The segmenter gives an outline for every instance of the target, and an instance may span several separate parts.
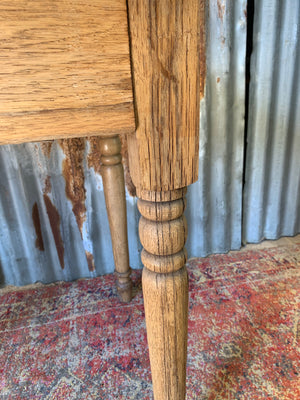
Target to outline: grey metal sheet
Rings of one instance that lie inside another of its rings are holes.
[[[114,267],[108,222],[107,218],[101,177],[95,172],[94,168],[88,166],[88,151],[89,143],[81,138],[83,146],[82,151],[83,155],[82,164],[78,163],[78,158],[71,162],[72,177],[61,169],[67,157],[58,142],[51,144],[32,143],[19,145],[0,146],[0,167],[1,171],[0,182],[0,277],[5,284],[23,285],[38,281],[51,282],[58,280],[70,280],[82,277],[89,277],[112,272]],[[140,267],[139,257],[140,245],[137,239],[137,212],[134,198],[127,196],[129,243],[132,268]],[[66,185],[76,193],[84,193],[84,210],[77,211],[80,205],[75,195],[70,201],[66,194]],[[80,230],[80,220],[83,224]],[[82,168],[83,174],[79,173]]]
[[[222,1],[212,0],[207,3],[207,70],[205,94],[200,106],[200,142],[199,175],[198,182],[189,188],[187,210],[189,233],[187,244],[188,251],[190,256],[204,256],[211,253],[222,252],[240,248],[241,244],[242,196],[244,130],[245,92],[246,18],[246,1]]]
[[[300,1],[288,0],[284,1],[276,0],[263,0],[255,3],[254,29],[253,40],[253,52],[251,64],[250,98],[249,103],[248,138],[246,169],[246,182],[244,194],[244,212],[243,241],[248,242],[258,242],[265,238],[274,239],[284,235],[294,235],[300,231],[300,35],[299,31],[300,15]]]

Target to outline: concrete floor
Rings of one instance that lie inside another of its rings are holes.
[[[277,240],[265,240],[257,244],[246,244],[248,245],[242,247],[239,251],[251,250],[269,248],[274,247],[285,246],[289,245],[296,244],[300,245],[300,234],[297,235],[293,237],[283,237]]]

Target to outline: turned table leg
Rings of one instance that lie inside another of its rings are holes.
[[[101,171],[103,182],[106,205],[110,228],[117,281],[117,289],[121,300],[128,303],[132,297],[132,283],[130,277],[131,270],[129,264],[127,229],[127,224],[124,177],[123,167],[121,162],[122,158],[120,153],[121,149],[121,143],[118,136],[102,138],[100,142],[101,158]]]
[[[200,93],[204,86],[205,78],[205,39],[204,35],[205,3],[198,0],[127,0],[131,51],[132,71],[137,125],[135,134],[128,135],[128,148],[131,177],[137,189],[138,206],[142,215],[139,228],[141,242],[143,246],[142,261],[145,267],[143,273],[143,287],[146,321],[154,394],[155,400],[184,400],[185,394],[187,339],[188,287],[187,273],[185,268],[186,254],[184,247],[187,232],[185,220],[183,216],[185,188],[197,180],[199,159],[199,121]],[[200,60],[203,69],[200,75]]]
[[[186,190],[177,190],[172,192],[144,192],[138,202],[138,207],[142,216],[139,225],[139,230],[141,242],[144,248],[142,252],[142,261],[144,265],[142,280],[148,343],[149,349],[154,395],[155,400],[185,400],[186,376],[187,341],[188,305],[188,277],[185,265],[186,259],[186,252],[184,248],[187,234],[187,226],[183,213],[185,204],[184,195]]]

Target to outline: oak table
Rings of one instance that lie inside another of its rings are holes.
[[[129,276],[124,188],[118,134],[127,134],[130,170],[137,192],[140,213],[139,234],[143,246],[142,259],[144,266],[142,282],[153,386],[155,400],[181,400],[185,398],[188,302],[188,279],[185,264],[187,256],[184,247],[187,235],[187,227],[184,215],[186,187],[197,179],[200,87],[200,60],[201,34],[204,12],[202,0],[127,0],[74,0],[2,0],[0,6],[0,144],[85,136],[102,136],[101,152],[102,174],[112,237],[116,269],[119,274],[119,288],[124,300],[131,298],[131,284]],[[129,41],[131,50],[131,65],[129,54]]]

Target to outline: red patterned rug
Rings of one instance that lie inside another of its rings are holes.
[[[152,399],[151,383],[139,270],[134,275],[136,294],[130,305],[120,305],[115,292],[113,275],[86,280],[0,292],[0,326],[1,336],[0,359],[0,398],[5,400],[68,399]],[[187,399],[207,400],[244,399],[300,400],[300,351],[299,347],[300,325],[300,244],[255,251],[246,251],[191,260],[188,265],[190,280],[190,299],[187,386]]]

